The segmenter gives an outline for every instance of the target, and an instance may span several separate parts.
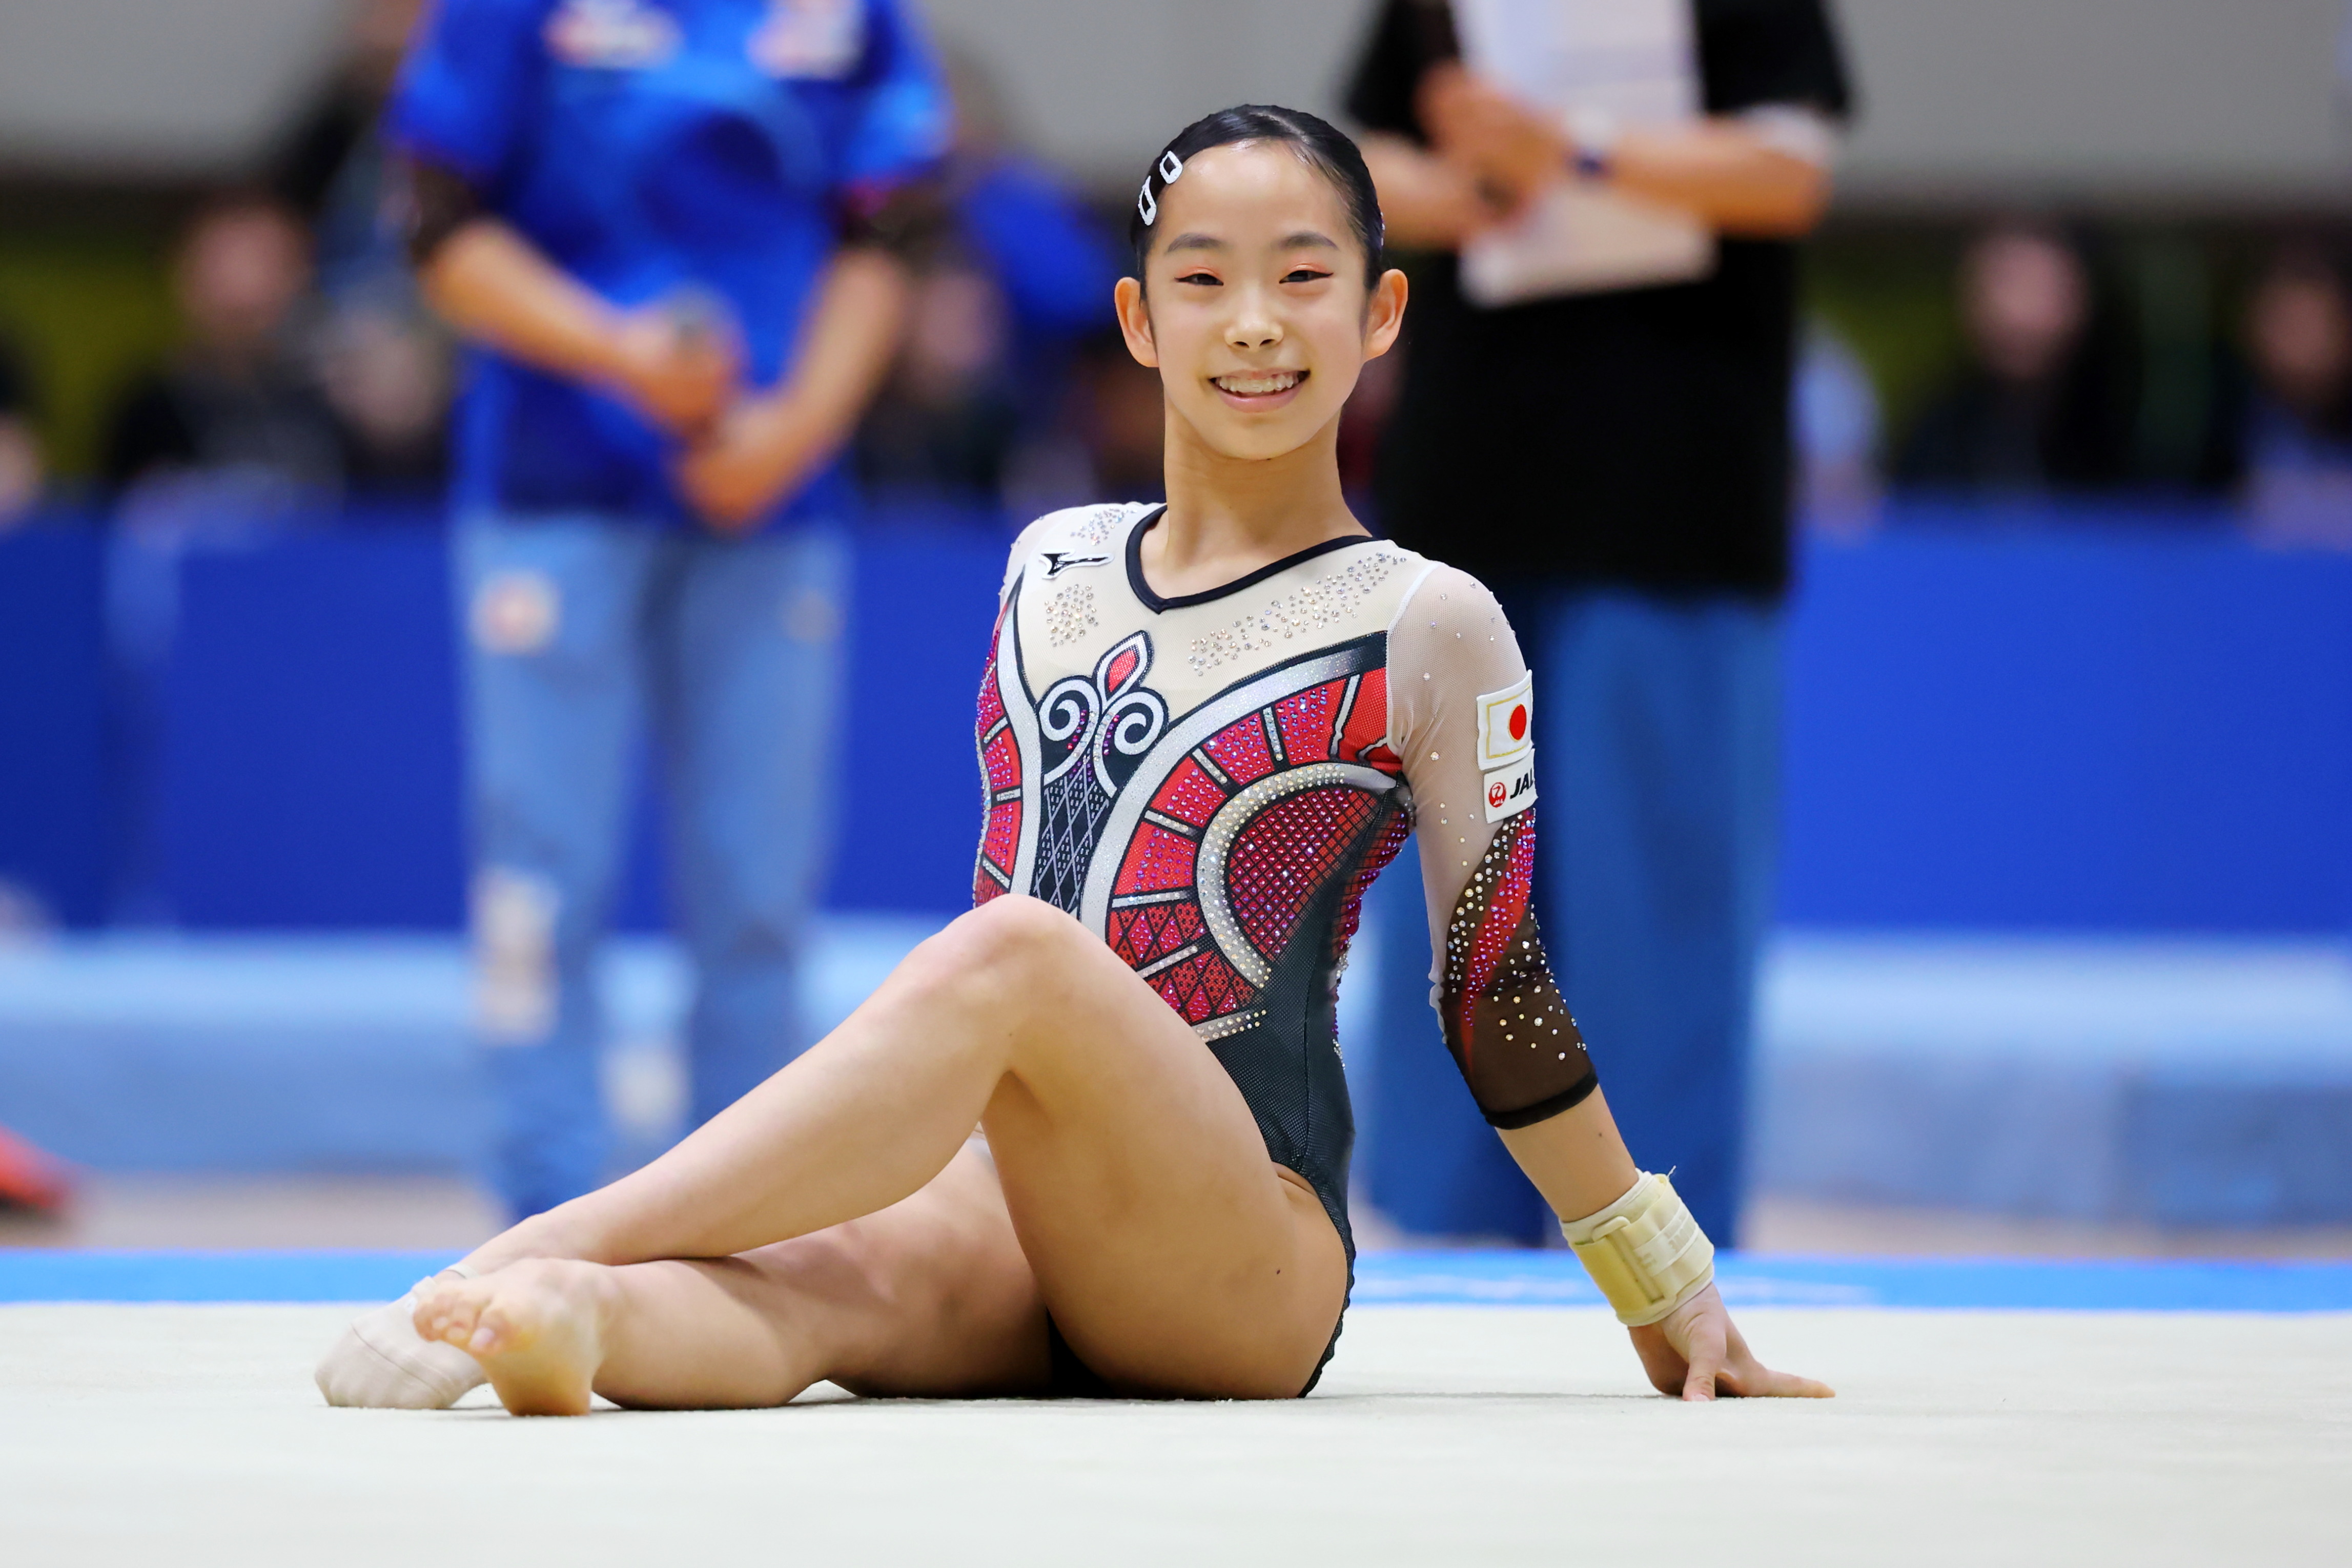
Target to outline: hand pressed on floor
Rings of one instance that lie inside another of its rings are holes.
[[[1689,1401],[1707,1401],[1719,1396],[1833,1398],[1835,1391],[1819,1381],[1767,1368],[1755,1357],[1728,1313],[1715,1285],[1711,1283],[1660,1323],[1628,1330],[1652,1385],[1662,1393]]]

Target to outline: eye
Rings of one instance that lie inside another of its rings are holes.
[[[1221,285],[1221,279],[1214,275],[1204,271],[1196,271],[1181,275],[1175,280],[1181,284],[1187,284],[1215,287]]]
[[[1281,280],[1285,283],[1308,282],[1325,280],[1333,275],[1328,271],[1310,267],[1300,267],[1286,274]]]

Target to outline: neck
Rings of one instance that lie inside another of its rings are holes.
[[[1336,417],[1304,445],[1275,458],[1239,459],[1213,450],[1172,408],[1167,413],[1165,480],[1169,504],[1165,515],[1144,542],[1144,566],[1160,592],[1179,594],[1212,588],[1324,540],[1366,532],[1347,507],[1336,462],[1339,421]]]

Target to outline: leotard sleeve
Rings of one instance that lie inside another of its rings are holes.
[[[1577,1104],[1598,1082],[1583,1041],[1550,973],[1531,902],[1536,827],[1532,680],[1504,613],[1484,584],[1456,569],[1436,564],[1406,598],[1389,635],[1390,735],[1412,792],[1433,953],[1433,998],[1449,1049],[1486,1120],[1502,1129],[1528,1126]]]

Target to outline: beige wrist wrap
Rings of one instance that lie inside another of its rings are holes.
[[[1714,1248],[1664,1176],[1644,1173],[1626,1194],[1608,1207],[1580,1220],[1560,1222],[1562,1233],[1623,1324],[1639,1327],[1663,1320],[1712,1281]]]

